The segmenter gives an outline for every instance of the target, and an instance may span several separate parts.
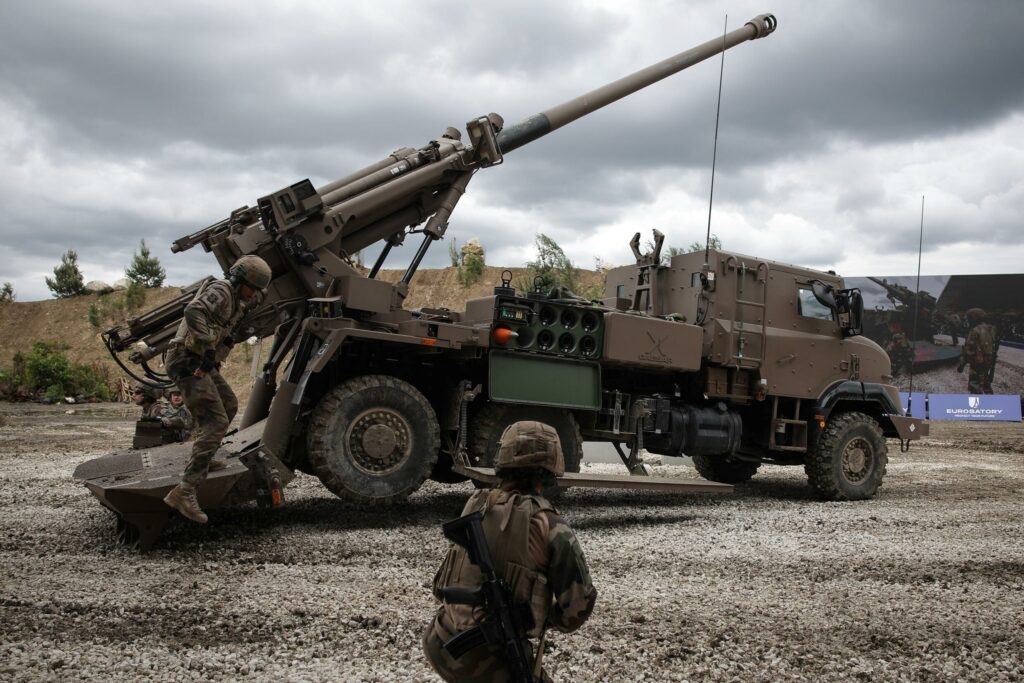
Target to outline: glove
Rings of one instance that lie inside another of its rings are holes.
[[[163,427],[167,428],[171,428],[170,420],[167,418],[160,418],[160,421]]]
[[[230,335],[228,335],[223,338],[222,344],[231,350],[236,343],[235,339]]]
[[[958,373],[962,373],[965,367],[965,363],[959,363],[957,367],[957,371]]]
[[[205,373],[210,372],[216,368],[216,359],[214,350],[211,349],[204,352],[199,368],[199,369]]]

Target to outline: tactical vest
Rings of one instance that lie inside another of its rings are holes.
[[[220,343],[234,328],[248,310],[238,299],[238,295],[230,283],[219,279],[199,289],[189,306],[200,306],[205,313],[210,330],[215,339],[211,346],[219,356],[226,356],[229,350]],[[200,356],[208,348],[194,339],[187,322],[183,317],[171,342],[171,346],[181,348]],[[217,357],[218,362],[224,357]],[[230,315],[223,315],[229,311]]]
[[[497,575],[503,579],[510,590],[512,603],[528,603],[534,618],[534,624],[527,634],[531,638],[540,637],[551,606],[552,596],[543,567],[529,555],[529,537],[532,517],[543,511],[557,512],[549,502],[539,496],[499,490],[478,491],[466,504],[463,515],[483,511],[482,526]],[[434,579],[435,592],[445,587],[460,587],[475,591],[481,586],[482,578],[478,567],[471,563],[466,549],[456,544],[451,547]],[[484,620],[483,608],[464,605],[450,605],[446,603],[443,608],[449,624],[458,633],[474,626]],[[542,543],[547,543],[546,533]]]

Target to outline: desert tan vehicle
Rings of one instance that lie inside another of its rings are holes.
[[[198,492],[204,510],[255,497],[271,502],[297,469],[314,474],[336,495],[370,504],[390,503],[407,497],[429,477],[443,482],[487,480],[496,442],[505,425],[521,419],[541,419],[560,431],[568,471],[561,486],[616,486],[680,491],[730,491],[728,483],[651,478],[638,459],[641,451],[692,455],[707,478],[730,483],[750,476],[761,462],[795,463],[807,460],[812,483],[831,498],[858,498],[873,495],[885,466],[885,435],[909,440],[920,434],[920,425],[900,415],[896,391],[887,385],[889,360],[876,345],[855,336],[858,312],[837,277],[717,252],[707,268],[702,254],[675,258],[669,267],[661,267],[659,253],[640,255],[634,238],[635,267],[612,271],[606,302],[582,301],[566,292],[516,292],[507,281],[463,311],[405,310],[401,305],[426,250],[445,235],[449,219],[474,173],[501,162],[506,154],[572,121],[734,45],[772,33],[776,19],[760,15],[741,28],[511,126],[490,113],[467,122],[469,145],[453,127],[420,149],[401,148],[378,163],[317,189],[307,179],[238,209],[229,218],[176,241],[171,249],[182,251],[201,244],[225,271],[243,254],[259,254],[272,267],[273,278],[263,302],[244,322],[245,334],[274,339],[238,428],[221,443],[229,468],[209,475]],[[123,540],[143,547],[153,542],[171,514],[161,499],[177,481],[188,455],[188,444],[124,452],[84,463],[74,473],[118,518]],[[180,298],[103,334],[113,356],[144,346],[123,366],[140,381],[167,384],[156,360],[172,337],[185,307],[206,281],[187,287]],[[584,440],[614,442],[630,473],[622,476],[577,474]],[[414,258],[398,284],[376,278],[391,251],[412,235],[422,236]],[[386,245],[366,276],[348,257],[381,241]]]

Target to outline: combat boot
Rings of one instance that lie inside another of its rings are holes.
[[[220,471],[226,469],[228,465],[224,460],[218,459],[214,459],[210,461],[208,468],[208,472]]]
[[[196,485],[185,482],[181,482],[167,494],[167,496],[163,499],[166,504],[180,512],[184,516],[198,523],[203,524],[207,523],[208,519],[207,515],[203,512],[198,503],[196,496]]]

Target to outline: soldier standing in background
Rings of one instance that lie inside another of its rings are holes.
[[[217,449],[238,409],[238,399],[218,370],[233,346],[236,327],[270,284],[272,272],[268,264],[260,257],[248,255],[238,259],[228,272],[228,279],[214,281],[198,292],[185,309],[183,318],[164,358],[167,373],[177,384],[196,423],[196,438],[181,481],[164,499],[165,503],[193,521],[206,524],[207,516],[200,508],[196,495],[199,484],[205,479]],[[224,463],[218,463],[213,469],[219,469]]]
[[[913,363],[913,351],[912,346],[906,335],[902,332],[896,331],[892,336],[889,343],[887,344],[886,351],[890,357],[891,362],[894,375],[905,375],[909,373]]]
[[[970,365],[968,380],[968,392],[975,394],[993,394],[992,383],[998,345],[996,330],[992,325],[985,322],[986,316],[985,311],[979,308],[972,308],[965,313],[971,326],[962,349],[961,359],[956,371],[962,373],[966,365]]]
[[[540,638],[547,627],[568,633],[577,629],[589,618],[597,597],[581,547],[573,531],[541,493],[564,473],[564,461],[557,432],[547,424],[529,421],[511,424],[501,436],[495,471],[502,480],[498,488],[476,491],[464,507],[463,516],[479,511],[483,513],[482,526],[497,575],[507,583],[512,603],[527,603],[535,625],[526,634],[531,639]],[[434,578],[433,593],[443,603],[423,636],[424,651],[433,668],[445,681],[474,682],[509,681],[510,675],[503,648],[497,645],[481,645],[455,660],[442,646],[454,636],[479,624],[485,616],[480,606],[445,603],[442,588],[479,589],[482,580],[479,568],[471,563],[466,549],[453,543]],[[522,643],[530,660],[534,649],[531,640]]]

